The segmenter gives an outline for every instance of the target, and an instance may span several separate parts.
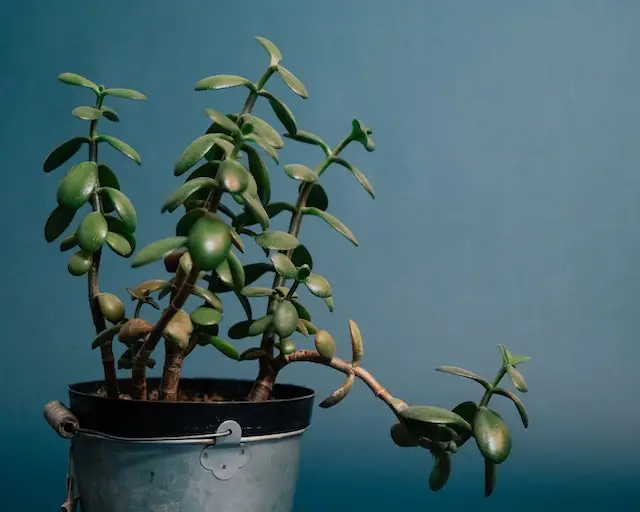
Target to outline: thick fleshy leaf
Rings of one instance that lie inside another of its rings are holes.
[[[267,230],[270,224],[269,217],[267,212],[260,201],[250,196],[245,193],[243,196],[245,206],[258,221],[263,230]]]
[[[318,210],[326,211],[328,207],[328,197],[323,187],[320,184],[316,183],[311,186],[311,188],[305,206],[320,209]]]
[[[262,287],[246,286],[239,292],[243,295],[247,297],[269,297],[274,294],[274,290],[270,288]]]
[[[268,204],[271,198],[271,188],[270,179],[267,168],[260,154],[250,145],[243,145],[242,149],[247,154],[249,170],[253,177],[256,184],[258,197],[259,197],[263,204]]]
[[[54,241],[62,235],[70,225],[74,217],[76,212],[64,209],[59,206],[57,206],[50,214],[45,224],[44,232],[46,241],[50,243]]]
[[[350,336],[352,347],[352,362],[356,363],[361,360],[364,351],[363,348],[363,342],[361,333],[359,328],[355,321],[349,319],[349,326]]]
[[[315,335],[314,342],[316,349],[321,356],[326,359],[330,360],[335,357],[336,349],[336,345],[331,335],[328,331],[324,330],[319,330]]]
[[[254,142],[264,150],[274,161],[277,165],[279,162],[279,157],[277,152],[275,148],[269,144],[266,140],[255,133],[252,133],[245,136],[244,140],[248,142]]]
[[[292,262],[285,254],[279,253],[274,253],[270,258],[273,263],[277,273],[284,279],[292,279],[296,277],[297,273],[297,268]]]
[[[60,250],[61,252],[65,252],[77,246],[77,242],[75,238],[75,233],[73,233],[73,234],[66,237],[60,242]]]
[[[240,194],[246,190],[250,181],[251,175],[239,161],[228,158],[223,161],[220,164],[217,176],[217,181],[223,186],[225,190],[233,194]]]
[[[283,81],[287,86],[290,89],[299,96],[304,99],[308,99],[308,92],[306,88],[300,80],[291,72],[282,65],[278,65],[277,69]]]
[[[297,268],[296,279],[299,281],[305,281],[311,274],[311,270],[309,266],[305,264]]]
[[[293,213],[295,212],[295,207],[293,204],[284,202],[274,202],[265,206],[264,210],[270,220],[285,211]],[[238,216],[237,223],[247,227],[259,222],[250,212],[245,211],[244,213]]]
[[[115,137],[106,135],[99,135],[96,139],[97,142],[106,142],[115,149],[121,153],[135,162],[136,164],[141,165],[142,161],[140,156],[133,148],[123,141]]]
[[[266,249],[267,249],[280,251],[294,249],[300,244],[295,236],[283,231],[266,231],[257,236],[255,240],[257,244]]]
[[[256,36],[256,39],[263,48],[269,53],[270,59],[270,66],[272,67],[277,66],[282,58],[282,56],[279,50],[275,44],[269,40],[265,38],[260,36]]]
[[[348,394],[352,387],[355,380],[355,375],[351,372],[346,378],[344,384],[321,402],[318,407],[324,408],[328,408],[332,407],[336,405],[344,399]]]
[[[495,464],[490,460],[485,458],[484,461],[485,471],[484,492],[484,496],[488,498],[492,494],[495,487],[497,476],[497,468]]]
[[[51,172],[65,163],[75,155],[81,148],[83,144],[91,142],[85,137],[75,137],[63,143],[51,152],[46,159],[43,167],[45,172]]]
[[[62,82],[68,85],[85,87],[90,89],[99,95],[99,90],[98,85],[86,78],[78,74],[67,72],[58,75],[58,79]]]
[[[205,112],[210,119],[215,123],[219,125],[233,136],[239,136],[241,132],[238,126],[228,117],[223,113],[213,109],[205,109]]]
[[[451,471],[451,459],[449,454],[445,452],[441,453],[436,453],[434,456],[434,465],[430,474],[429,481],[429,486],[432,491],[437,491],[443,488],[449,478]]]
[[[262,119],[256,116],[248,114],[242,116],[245,122],[250,124],[252,128],[251,132],[255,133],[276,149],[280,149],[284,147],[284,141],[278,132],[268,123]]]
[[[322,219],[356,246],[358,246],[358,241],[355,236],[347,226],[334,216],[325,211],[312,207],[305,207],[300,209],[304,216],[305,215],[310,215],[318,217]]]
[[[216,143],[221,137],[217,134],[208,134],[200,137],[195,140],[187,147],[179,158],[174,167],[174,175],[179,176],[191,168],[202,159],[205,155]]]
[[[469,424],[473,425],[474,418],[478,408],[478,406],[475,402],[471,401],[467,401],[460,404],[456,406],[452,411],[457,414],[467,421]],[[457,446],[459,447],[465,444],[470,438],[472,433],[470,432],[462,432],[456,442]]]
[[[115,111],[109,107],[102,105],[101,110],[103,117],[110,121],[115,123],[119,122],[119,117],[116,111]]]
[[[276,306],[273,319],[273,326],[276,333],[283,339],[288,337],[295,332],[298,320],[298,314],[294,305],[288,300],[284,300]]]
[[[393,441],[397,446],[402,447],[417,447],[417,438],[404,424],[400,423],[395,423],[390,429],[390,435]]]
[[[147,321],[141,318],[131,318],[124,324],[119,332],[119,340],[124,343],[136,342],[148,334],[154,329],[154,325]]]
[[[123,236],[117,233],[108,232],[105,239],[106,244],[117,254],[123,257],[129,257],[133,252],[133,248],[129,241]]]
[[[108,328],[100,332],[94,339],[92,343],[92,350],[106,345],[112,342],[114,337],[118,334],[123,324],[119,323]]]
[[[132,89],[120,88],[110,88],[104,90],[103,93],[106,96],[111,96],[129,99],[136,100],[146,100],[147,96],[140,92]]]
[[[210,326],[219,324],[222,318],[222,314],[219,310],[212,307],[206,306],[199,306],[191,315],[191,320],[196,324],[204,326]]]
[[[57,191],[57,202],[63,208],[69,210],[76,210],[83,206],[89,199],[95,190],[98,182],[98,167],[95,162],[87,161],[78,164],[71,169],[60,182]]]
[[[229,250],[227,258],[227,262],[228,266],[231,276],[231,280],[234,289],[238,292],[244,288],[245,284],[245,277],[244,268],[241,261],[240,261],[235,253],[231,250]]]
[[[200,80],[196,83],[195,88],[196,91],[224,89],[241,86],[247,87],[252,91],[256,90],[254,84],[249,80],[240,76],[234,75],[226,75],[216,75],[207,77]]]
[[[206,214],[199,219],[194,225],[189,233],[188,244],[189,250],[194,262],[203,270],[208,271],[214,269],[227,259],[231,246],[231,238],[228,226],[213,214]]]
[[[187,347],[189,342],[190,336],[194,329],[192,321],[188,313],[181,309],[175,313],[163,331],[163,337],[167,340],[177,344],[181,348],[183,349]]]
[[[93,121],[99,119],[102,115],[102,111],[94,107],[88,106],[78,106],[72,110],[72,114],[79,119]]]
[[[191,293],[201,298],[207,302],[210,306],[222,312],[223,310],[223,304],[221,300],[212,292],[208,290],[198,286],[193,286]]]
[[[143,266],[163,258],[173,251],[186,245],[188,240],[188,237],[171,237],[153,242],[142,249],[135,255],[132,261],[132,267],[135,268]]]
[[[300,322],[305,325],[304,326],[309,335],[315,335],[318,331],[317,327],[312,323],[308,320],[301,318],[300,317]]]
[[[98,302],[100,310],[105,319],[111,323],[116,324],[122,321],[125,316],[125,308],[121,299],[115,295],[110,293],[100,293],[98,296]]]
[[[244,266],[245,278],[245,284],[248,285],[254,282],[263,276],[265,273],[274,271],[273,265],[266,263],[255,263]]]
[[[272,326],[273,322],[274,315],[269,314],[255,320],[251,323],[248,329],[248,335],[252,336],[256,336],[263,333]]]
[[[246,350],[241,354],[239,360],[243,361],[246,360],[255,360],[266,355],[268,353],[259,347],[253,347]]]
[[[500,464],[506,460],[510,453],[511,447],[511,437],[507,426],[498,413],[481,405],[476,414],[473,427],[474,436],[479,449],[483,456],[496,464]]]
[[[530,356],[522,355],[517,355],[515,356],[511,356],[511,362],[510,364],[515,367],[517,365],[528,361],[532,358]]]
[[[525,380],[521,373],[512,365],[508,364],[507,367],[507,372],[515,388],[519,391],[523,393],[528,391],[527,385]]]
[[[463,418],[450,410],[433,406],[414,406],[404,409],[399,415],[410,424],[413,423],[433,425],[443,425],[456,427],[464,431],[470,432],[472,429],[471,425]]]
[[[87,215],[80,224],[76,232],[76,238],[78,245],[82,250],[93,253],[99,250],[105,241],[108,231],[108,225],[106,220],[101,212],[92,212]]]
[[[524,427],[528,429],[529,421],[528,414],[524,405],[520,399],[516,395],[510,391],[506,390],[502,388],[495,388],[493,391],[494,394],[503,396],[508,398],[512,400],[517,409]]]
[[[305,265],[307,265],[312,271],[313,267],[313,260],[311,255],[307,248],[303,244],[299,244],[294,250],[291,257],[292,262],[298,267]]]
[[[267,90],[262,90],[258,92],[258,94],[268,99],[270,105],[276,116],[285,128],[289,134],[295,134],[298,130],[296,121],[294,115],[287,105]]]
[[[481,384],[485,389],[490,390],[491,386],[488,381],[479,375],[473,372],[460,368],[452,366],[440,366],[434,370],[446,373],[471,379]]]
[[[295,300],[291,300],[292,304],[295,306],[298,313],[298,316],[302,319],[307,321],[311,321],[311,316],[309,312],[299,301]]]
[[[218,183],[214,178],[202,177],[187,181],[183,184],[172,194],[167,199],[163,205],[161,211],[172,213],[181,205],[193,194],[197,191],[202,190],[208,191],[219,187]]]
[[[98,184],[102,187],[108,187],[120,190],[119,180],[113,171],[105,164],[98,164]],[[115,209],[115,205],[108,195],[103,195],[101,198],[103,213],[112,213]]]
[[[305,279],[305,284],[311,293],[317,297],[324,298],[322,299],[332,296],[332,290],[330,285],[328,281],[322,276],[318,274],[312,274]]]
[[[305,336],[309,336],[309,333],[305,324],[302,319],[299,318],[296,327],[296,331],[304,335]]]
[[[86,274],[90,269],[93,261],[93,257],[92,253],[86,251],[80,250],[71,256],[68,261],[68,271],[71,275],[76,276],[80,276]]]
[[[127,196],[115,188],[107,187],[101,187],[98,191],[108,197],[114,205],[117,212],[125,227],[130,233],[134,233],[137,227],[137,215],[133,205]]]
[[[301,130],[297,130],[294,134],[292,133],[285,134],[284,136],[291,139],[308,144],[320,146],[324,152],[326,156],[331,156],[331,149],[321,138],[314,134],[308,131]]]
[[[248,320],[246,320],[237,323],[231,326],[228,331],[228,336],[232,339],[237,340],[245,338],[249,336],[249,329],[253,322]]]
[[[209,343],[223,354],[231,359],[238,361],[240,360],[240,354],[236,348],[228,342],[221,338],[217,336],[206,336]]]
[[[314,182],[318,180],[318,176],[315,171],[308,167],[304,165],[300,164],[288,164],[283,167],[287,175],[293,179],[305,182]]]
[[[333,297],[324,297],[323,300],[327,306],[330,312],[333,312],[334,310],[334,301]]]
[[[109,232],[115,233],[123,237],[128,241],[132,248],[132,251],[135,251],[136,245],[136,240],[134,235],[127,230],[123,222],[119,218],[109,215],[105,216],[107,223]]]
[[[375,150],[375,143],[371,137],[372,133],[371,128],[365,126],[362,122],[355,118],[352,122],[352,128],[351,139],[360,142],[367,151],[371,152]]]
[[[335,157],[332,157],[331,161],[340,165],[349,170],[358,181],[363,188],[367,191],[372,198],[375,198],[375,193],[373,188],[366,176],[356,167],[347,161],[343,159]]]

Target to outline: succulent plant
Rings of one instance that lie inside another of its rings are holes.
[[[373,199],[375,191],[364,173],[340,155],[349,144],[358,143],[371,153],[375,148],[371,129],[355,118],[347,135],[333,148],[313,133],[300,129],[291,109],[265,87],[276,74],[293,93],[306,100],[308,90],[294,74],[282,65],[281,53],[272,42],[259,36],[257,40],[270,56],[269,66],[256,82],[237,75],[213,75],[197,81],[196,92],[243,87],[249,92],[240,113],[226,114],[209,108],[205,112],[211,123],[205,133],[189,144],[174,164],[174,175],[188,177],[165,201],[160,211],[174,214],[179,211],[175,232],[136,251],[137,216],[133,205],[121,189],[116,173],[98,157],[100,148],[109,146],[140,166],[142,157],[123,140],[98,132],[99,121],[119,122],[119,115],[104,102],[116,98],[145,100],[147,96],[133,89],[106,88],[72,72],[58,75],[63,83],[88,89],[95,95],[95,104],[73,108],[73,116],[89,122],[88,134],[64,141],[45,158],[44,172],[51,172],[68,163],[84,146],[88,147],[88,157],[70,168],[57,187],[57,205],[45,223],[45,239],[51,243],[68,233],[60,243],[60,251],[73,251],[68,260],[68,273],[88,279],[89,302],[96,334],[91,347],[100,350],[104,372],[104,390],[108,397],[121,398],[116,370],[130,370],[133,384],[130,399],[143,400],[153,399],[147,385],[147,368],[153,368],[156,349],[164,339],[165,357],[160,386],[154,396],[167,401],[176,401],[183,360],[202,347],[212,346],[224,356],[239,361],[259,360],[259,371],[247,401],[267,401],[280,371],[289,364],[306,361],[331,367],[346,375],[342,385],[319,404],[326,409],[343,401],[358,378],[392,409],[397,421],[391,428],[391,437],[398,446],[426,448],[434,457],[434,466],[428,481],[433,491],[445,486],[451,471],[451,455],[473,436],[486,464],[485,496],[492,494],[497,466],[505,461],[511,450],[510,432],[499,414],[488,407],[493,394],[512,399],[526,428],[529,422],[523,404],[512,392],[497,386],[507,374],[518,391],[526,392],[526,384],[516,366],[529,358],[512,356],[501,344],[503,362],[496,378],[491,383],[475,373],[446,365],[437,370],[475,380],[486,389],[480,402],[465,401],[451,410],[430,406],[410,406],[393,396],[360,364],[363,354],[363,340],[358,324],[349,319],[350,359],[337,358],[338,346],[332,334],[313,323],[311,313],[297,292],[304,288],[332,312],[334,307],[332,287],[299,237],[303,220],[310,216],[319,218],[356,246],[358,242],[351,230],[329,211],[328,195],[321,182],[328,169],[341,168],[349,172]],[[163,259],[167,277],[146,281],[126,290],[135,306],[130,316],[123,300],[113,293],[102,292],[99,286],[100,264],[105,246],[137,268]],[[279,165],[279,152],[287,140],[318,147],[323,157],[314,168],[295,163],[281,166],[287,176],[299,183],[296,202],[274,200],[267,158]],[[221,333],[224,299],[239,300],[246,317],[230,324],[225,336]],[[285,134],[252,113],[256,101],[267,101]],[[247,264],[240,260],[248,239],[264,250],[265,260]],[[270,229],[272,218],[289,215],[288,231]],[[163,311],[155,323],[142,318],[144,305]],[[183,309],[190,295],[204,301],[191,312]],[[254,298],[268,298],[266,310],[257,313]],[[238,349],[237,340],[256,340],[248,349]],[[116,369],[114,347],[121,347]],[[272,278],[271,285],[257,283]]]

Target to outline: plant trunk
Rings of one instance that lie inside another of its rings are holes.
[[[171,401],[176,401],[178,394],[178,389],[184,357],[184,350],[179,347],[174,343],[170,342],[165,342],[166,351],[166,355],[162,378],[159,390],[160,400]]]
[[[260,362],[260,368],[258,376],[255,381],[247,401],[256,402],[265,401],[269,399],[273,389],[277,375],[277,372],[274,371],[269,360],[261,359]]]

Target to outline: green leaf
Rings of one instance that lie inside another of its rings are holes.
[[[473,425],[474,420],[478,407],[476,403],[472,401],[468,401],[457,405],[453,410],[454,413],[457,414],[464,419],[470,424]],[[456,441],[456,445],[459,447],[463,445],[469,440],[471,436],[471,432],[463,432]]]
[[[515,367],[517,365],[526,362],[527,362],[532,358],[529,356],[520,355],[516,356],[512,356],[511,359],[510,364]]]
[[[183,184],[172,194],[166,200],[162,207],[161,212],[173,212],[188,199],[191,195],[200,190],[207,190],[219,188],[219,185],[215,179],[206,177],[202,177],[187,181]]]
[[[239,359],[240,361],[249,360],[255,360],[266,355],[266,351],[258,347],[254,347],[246,350],[241,354]]]
[[[280,231],[265,231],[257,236],[255,240],[257,244],[266,249],[281,251],[293,249],[299,245],[299,243],[296,237],[286,232]]]
[[[452,366],[440,366],[434,370],[446,373],[471,379],[477,382],[483,386],[487,390],[491,390],[491,386],[489,382],[479,375],[473,372],[460,368]]]
[[[119,323],[100,332],[93,340],[91,348],[94,349],[101,347],[107,344],[112,342],[113,338],[118,334],[124,323]]]
[[[296,277],[297,273],[297,268],[292,262],[285,254],[279,253],[274,253],[270,258],[273,263],[277,273],[284,279],[292,279]]]
[[[291,257],[292,262],[298,267],[305,265],[307,265],[312,271],[313,267],[313,260],[311,254],[302,243],[295,248]]]
[[[334,310],[334,301],[333,297],[324,297],[323,300],[327,306],[330,312],[333,312]]]
[[[335,157],[331,157],[331,163],[336,163],[344,167],[350,171],[358,181],[361,185],[369,194],[373,198],[375,198],[375,193],[373,188],[366,176],[358,168],[354,166],[350,163],[343,159]]]
[[[268,204],[271,197],[271,188],[270,179],[267,168],[258,152],[251,146],[247,144],[242,146],[242,150],[247,154],[249,170],[253,177],[256,183],[258,196],[263,204]]]
[[[241,117],[252,126],[252,131],[272,146],[273,148],[280,149],[284,147],[284,141],[276,130],[268,123],[259,117],[249,114],[245,114]]]
[[[112,109],[108,107],[103,105],[101,108],[101,110],[103,117],[110,121],[115,123],[119,122],[119,117],[117,113]]]
[[[277,69],[283,81],[287,86],[290,89],[299,96],[304,99],[308,99],[308,92],[306,88],[300,80],[292,73],[282,65],[278,65]]]
[[[267,98],[272,109],[279,120],[289,134],[295,134],[298,130],[296,121],[294,115],[287,105],[268,91],[262,90],[258,91],[258,95]]]
[[[515,388],[520,392],[524,393],[528,391],[527,385],[525,380],[521,373],[513,366],[509,364],[507,367],[507,372]]]
[[[361,333],[359,328],[355,321],[349,319],[349,326],[350,336],[352,347],[352,363],[356,363],[362,359],[363,353],[363,342]]]
[[[303,215],[310,215],[322,218],[323,220],[350,241],[353,245],[358,246],[358,242],[354,235],[348,227],[337,218],[329,213],[318,208],[310,207],[304,207],[300,210]]]
[[[179,158],[174,167],[174,175],[179,176],[191,168],[202,159],[205,155],[216,143],[220,141],[220,134],[208,134],[200,137],[195,140],[187,147]]]
[[[103,187],[108,187],[120,190],[119,180],[113,171],[105,164],[98,164],[98,184]],[[103,213],[112,213],[115,209],[115,205],[107,195],[102,196],[102,209]]]
[[[125,308],[121,299],[115,295],[110,293],[103,293],[98,293],[98,303],[100,311],[106,320],[112,324],[116,324],[124,320],[125,316]]]
[[[352,128],[351,139],[360,142],[367,151],[371,152],[375,150],[375,143],[371,137],[372,131],[369,127],[367,127],[359,120],[355,119],[352,123]]]
[[[315,296],[323,299],[332,296],[332,290],[330,285],[328,281],[322,276],[318,274],[312,274],[305,279],[305,284],[311,293]]]
[[[436,453],[434,456],[435,459],[433,468],[430,474],[429,481],[429,486],[432,491],[437,491],[443,488],[449,478],[451,471],[451,459],[448,453],[444,452],[442,453]]]
[[[245,278],[245,284],[248,285],[254,282],[263,276],[265,273],[274,271],[273,265],[265,263],[255,263],[244,266]]]
[[[129,243],[131,245],[132,251],[135,251],[136,245],[136,240],[133,234],[129,232],[126,228],[124,224],[119,218],[108,215],[105,215],[109,231],[110,232],[117,234],[125,238]]]
[[[276,306],[273,318],[273,324],[275,332],[283,339],[288,337],[295,332],[297,326],[298,318],[299,318],[295,307],[289,300],[284,300]]]
[[[327,157],[331,156],[331,148],[318,136],[308,131],[298,130],[294,133],[284,134],[285,137],[304,143],[314,145],[321,147]]]
[[[252,325],[252,321],[246,320],[237,323],[230,327],[228,331],[228,336],[232,339],[236,340],[245,338],[249,336],[248,329]]]
[[[397,446],[402,447],[417,447],[417,438],[404,424],[400,423],[395,423],[390,429],[390,434],[393,441]]]
[[[278,347],[282,355],[287,355],[293,353],[296,349],[295,343],[292,340],[288,339],[283,339],[278,343]]]
[[[217,336],[207,336],[209,343],[223,354],[231,359],[238,361],[240,360],[240,354],[236,348],[228,342],[221,338]]]
[[[306,207],[318,208],[320,210],[326,211],[328,207],[328,198],[326,193],[323,187],[320,184],[316,183],[311,186],[311,189],[306,202]],[[301,186],[305,186],[302,183]]]
[[[146,100],[147,96],[140,92],[135,90],[123,88],[110,88],[103,91],[103,95],[107,96],[111,96],[129,99],[136,100]]]
[[[530,360],[530,356],[513,356],[505,345],[499,343],[498,348],[500,349],[504,365],[510,365],[515,367],[516,365]]]
[[[139,154],[130,146],[121,140],[115,137],[106,135],[99,135],[96,139],[97,142],[106,142],[125,156],[133,160],[136,164],[141,165],[141,158]]]
[[[296,308],[299,317],[304,320],[309,321],[311,320],[311,316],[308,310],[299,302],[295,300],[291,300],[292,303]]]
[[[273,289],[264,287],[256,287],[248,286],[243,288],[240,292],[243,295],[247,297],[268,297],[272,296],[274,292]]]
[[[239,292],[244,288],[245,284],[245,278],[244,269],[241,262],[238,258],[236,254],[231,250],[229,250],[226,262],[227,261],[231,276],[231,280],[233,284],[234,289]]]
[[[224,89],[241,86],[244,86],[248,88],[252,91],[256,91],[254,84],[249,80],[240,76],[234,75],[223,75],[216,75],[207,77],[200,80],[196,83],[195,88],[196,91],[212,90]]]
[[[495,388],[493,391],[494,394],[503,396],[508,398],[512,400],[517,409],[524,427],[528,429],[529,421],[528,414],[524,405],[520,399],[512,392],[502,388]]]
[[[321,356],[326,359],[330,360],[334,358],[336,353],[336,345],[331,335],[328,331],[324,330],[319,330],[315,335],[314,341],[316,349]]]
[[[125,227],[130,233],[134,233],[137,227],[137,215],[134,206],[125,194],[114,188],[108,187],[101,187],[97,190],[107,196],[115,206],[115,209],[123,223]]]
[[[201,298],[207,302],[210,306],[222,312],[223,310],[223,304],[221,300],[212,292],[208,290],[198,286],[193,286],[191,293]]]
[[[339,388],[326,398],[319,404],[319,407],[324,408],[329,408],[334,406],[341,402],[348,394],[352,387],[355,380],[355,375],[352,373],[348,374],[342,387]]]
[[[267,218],[271,219],[283,212],[286,211],[293,213],[295,212],[295,206],[289,203],[283,202],[274,202],[264,206],[264,211],[266,212]],[[241,225],[245,227],[258,223],[254,216],[249,212],[245,212],[238,216],[236,222],[237,225]]]
[[[233,194],[241,194],[246,190],[250,183],[251,175],[239,161],[228,158],[223,161],[220,164],[217,177],[217,181],[224,186],[225,190]]]
[[[270,66],[272,67],[277,66],[282,58],[281,54],[279,50],[275,44],[269,40],[265,38],[260,36],[256,36],[256,39],[263,48],[269,53],[270,57]]]
[[[86,78],[78,74],[67,72],[58,75],[58,79],[62,82],[68,85],[85,87],[90,89],[98,95],[100,93],[97,84]]]
[[[299,320],[304,326],[309,335],[315,335],[318,331],[317,327],[312,323],[308,320],[301,318]]]
[[[274,315],[270,314],[262,317],[258,319],[253,321],[250,325],[247,332],[249,336],[256,336],[263,333],[270,328],[273,322]]]
[[[231,237],[228,226],[213,214],[206,214],[199,219],[194,225],[189,233],[188,244],[189,250],[194,262],[203,270],[208,271],[216,268],[227,259],[231,246]]]
[[[187,243],[188,239],[187,237],[171,237],[165,239],[159,240],[148,245],[138,252],[133,259],[132,263],[132,267],[135,268],[143,266],[163,258],[176,249],[184,247]]]
[[[457,427],[464,431],[470,432],[472,429],[470,424],[464,419],[455,413],[443,408],[432,406],[415,406],[407,408],[400,412],[400,416],[407,422],[428,424],[435,425],[449,425]]]
[[[93,121],[99,119],[102,115],[102,111],[93,107],[89,106],[78,106],[72,110],[72,114],[79,119]]]
[[[227,117],[227,115],[213,109],[205,109],[205,112],[210,119],[215,123],[219,125],[233,136],[240,136],[241,134],[240,129],[237,124]]]
[[[480,451],[485,458],[496,464],[500,464],[506,460],[510,453],[511,447],[511,438],[508,428],[498,413],[481,405],[476,414],[473,427],[473,431],[476,442]]]
[[[222,314],[219,310],[212,307],[206,306],[199,306],[191,315],[191,319],[193,323],[203,326],[210,326],[219,324],[222,318]]]
[[[129,241],[123,236],[117,233],[108,232],[105,239],[106,244],[117,254],[123,257],[129,257],[133,252],[133,248]]]
[[[93,257],[92,253],[81,250],[71,256],[68,261],[68,271],[71,275],[76,276],[80,276],[86,274],[90,269],[93,261]]]
[[[59,206],[67,210],[77,210],[81,207],[88,201],[95,190],[98,180],[98,167],[96,163],[92,162],[82,162],[73,167],[65,176],[60,183],[57,190],[57,201]]]
[[[61,252],[65,252],[77,246],[77,242],[75,238],[75,233],[73,233],[73,234],[66,237],[61,241],[60,246],[60,250]]]
[[[63,143],[51,152],[46,159],[43,167],[45,172],[51,172],[65,163],[75,155],[81,148],[84,143],[90,143],[89,139],[85,137],[75,137]]]
[[[495,464],[489,460],[485,458],[484,460],[485,470],[485,476],[484,495],[487,499],[492,494],[495,487],[497,476],[497,469]]]
[[[108,231],[108,225],[106,220],[101,212],[92,212],[87,215],[80,224],[76,232],[76,239],[78,244],[81,249],[87,252],[93,253],[99,250],[102,246],[106,238]]]
[[[305,182],[314,182],[318,180],[318,175],[310,168],[304,165],[300,164],[289,164],[284,166],[285,173],[293,179]]]
[[[248,142],[254,142],[260,146],[274,161],[277,165],[279,162],[279,158],[277,152],[265,139],[254,133],[252,133],[245,136],[244,140]]]
[[[297,268],[296,277],[297,281],[305,281],[311,274],[311,270],[309,266],[305,264]]]

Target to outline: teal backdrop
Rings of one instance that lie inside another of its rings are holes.
[[[318,269],[332,281],[337,311],[330,315],[320,300],[313,303],[317,323],[333,332],[343,353],[349,354],[347,320],[353,318],[360,324],[366,347],[364,363],[392,393],[411,403],[446,406],[481,397],[478,384],[432,371],[437,365],[454,364],[491,376],[499,363],[498,342],[533,357],[522,369],[531,391],[523,397],[531,415],[530,429],[524,430],[511,403],[497,397],[494,404],[513,429],[512,457],[500,467],[498,490],[489,501],[482,497],[482,460],[472,442],[455,457],[452,479],[443,491],[432,494],[426,486],[432,460],[426,451],[397,449],[389,440],[390,413],[361,385],[339,408],[314,411],[314,424],[306,437],[295,512],[466,510],[640,510],[640,407],[636,374],[640,355],[640,201],[640,3],[634,1],[556,0],[525,1],[325,0],[316,2],[114,1],[100,2],[24,0],[0,3],[0,65],[2,173],[0,231],[2,271],[2,356],[0,360],[0,501],[3,512],[57,510],[63,498],[67,445],[42,420],[42,404],[51,399],[66,399],[66,384],[100,377],[99,355],[91,351],[92,327],[85,300],[85,280],[68,276],[65,256],[44,241],[42,225],[55,203],[55,192],[62,170],[45,176],[41,164],[52,147],[88,128],[69,111],[91,100],[89,91],[63,86],[55,78],[62,71],[77,72],[107,86],[136,88],[148,94],[148,102],[111,101],[123,121],[102,128],[133,145],[144,158],[141,169],[114,152],[102,151],[139,211],[139,246],[171,234],[176,217],[159,212],[162,201],[181,181],[173,176],[171,167],[186,145],[206,129],[205,107],[231,112],[240,110],[244,91],[192,92],[197,79],[222,72],[258,78],[269,61],[253,36],[270,37],[283,51],[285,65],[307,85],[311,98],[301,101],[274,79],[273,89],[293,108],[300,125],[334,144],[346,134],[355,116],[374,128],[375,154],[353,145],[345,155],[368,175],[378,194],[373,202],[349,174],[336,167],[325,175],[331,211],[349,225],[361,242],[357,249],[318,220],[305,221],[302,237],[313,251]],[[204,348],[185,365],[185,375],[250,377],[256,371],[253,363],[238,364]],[[164,277],[160,264],[133,271],[125,260],[106,256],[102,288],[118,293],[144,279]],[[325,396],[341,383],[342,377],[324,368],[302,364],[287,369],[282,380],[307,384]],[[317,148],[290,143],[282,153],[283,162],[316,165],[321,155]],[[291,199],[296,189],[280,169],[273,167],[279,199]],[[227,317],[239,317],[239,308],[230,303]],[[263,105],[257,113],[274,120]]]

